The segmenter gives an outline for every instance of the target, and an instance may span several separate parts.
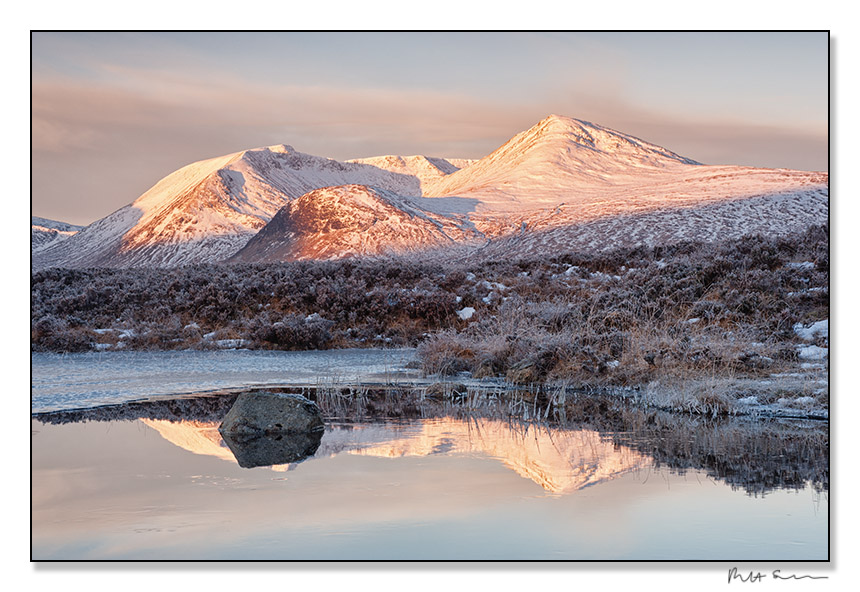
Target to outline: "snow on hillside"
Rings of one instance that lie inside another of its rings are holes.
[[[477,161],[465,159],[447,159],[428,157],[420,155],[406,156],[387,155],[376,157],[350,160],[349,163],[357,163],[369,165],[392,172],[416,177],[419,181],[419,190],[407,194],[420,196],[426,194],[428,184],[467,167]]]
[[[578,120],[552,115],[530,129],[515,136],[495,151],[466,168],[439,180],[425,189],[425,196],[451,196],[475,197],[482,203],[478,211],[496,211],[513,212],[551,206],[561,202],[572,202],[627,185],[639,186],[664,178],[668,172],[680,171],[699,164],[664,149],[613,130]]]
[[[165,266],[224,261],[238,252],[288,204],[303,199],[296,209],[288,210],[290,220],[301,219],[301,247],[286,245],[287,235],[270,229],[254,241],[256,256],[336,256],[341,255],[436,247],[447,241],[471,243],[508,236],[507,245],[569,249],[578,246],[601,249],[636,240],[647,242],[733,235],[742,229],[765,229],[771,233],[787,232],[803,225],[827,222],[828,174],[776,169],[704,165],[634,137],[589,122],[553,115],[514,137],[486,157],[476,161],[390,155],[343,162],[298,152],[288,145],[269,146],[193,163],[167,176],[134,202],[74,234],[59,248],[53,244],[33,253],[34,270],[50,266]],[[312,227],[333,229],[339,224],[336,234],[326,237]],[[546,235],[539,240],[522,236],[539,231]],[[279,244],[263,246],[267,236]],[[349,188],[317,193],[324,188]]]
[[[50,219],[31,216],[31,253],[35,253],[43,250],[70,237],[79,231],[84,227]]]
[[[353,184],[318,189],[308,193],[287,205],[253,239],[229,261],[264,262],[399,253],[469,242],[482,238],[469,227],[451,217],[437,215],[418,206],[415,199],[382,189]]]
[[[620,132],[578,120],[551,115],[529,130],[516,136],[489,155],[468,167],[429,184],[424,196],[455,196],[474,199],[478,204],[475,212],[499,219],[562,206],[569,208],[597,208],[608,213],[646,209],[683,202],[692,203],[781,192],[807,186],[824,187],[827,182],[827,174],[723,166],[707,166]]]
[[[477,255],[490,259],[501,257],[531,257],[567,251],[596,252],[608,250],[616,247],[653,246],[691,240],[711,242],[736,239],[749,234],[772,236],[805,231],[810,225],[826,223],[828,215],[828,196],[826,190],[813,190],[760,195],[748,198],[713,200],[692,204],[670,204],[663,207],[602,214],[598,212],[573,212],[554,221],[535,217],[533,224],[523,223],[519,232],[508,233],[495,240],[488,241]]]
[[[685,225],[688,232],[682,232],[680,228],[671,233],[676,240],[701,238],[705,235],[719,235],[717,228],[727,227],[735,231],[757,227],[766,228],[769,234],[786,232],[786,223],[793,228],[799,225],[822,224],[827,222],[829,201],[826,174],[784,170],[758,169],[743,167],[701,165],[673,172],[658,179],[642,180],[641,184],[627,184],[588,193],[584,189],[561,194],[541,209],[478,213],[471,218],[478,229],[490,238],[508,234],[562,227],[577,227],[582,224],[617,217],[626,217],[653,213],[652,220],[658,220],[661,212],[684,211],[691,221],[699,219],[700,227]],[[729,207],[724,212],[736,212],[740,217],[732,217],[732,224],[705,213],[696,214],[696,210],[716,204],[728,204],[747,200],[756,200],[747,208],[738,203]],[[782,215],[787,203],[804,204],[809,202],[810,208],[790,207],[795,217]],[[658,233],[652,231],[650,240],[659,240]],[[743,219],[744,211],[755,219]],[[670,226],[668,218],[660,226]],[[624,241],[629,243],[633,236],[627,236]],[[599,248],[612,248],[612,243]]]
[[[202,262],[221,261],[234,254],[288,202],[318,188],[355,183],[377,187],[404,195],[421,196],[420,179],[414,175],[359,162],[346,163],[298,152],[285,144],[236,153],[191,164],[167,176],[131,204],[87,227],[64,249],[47,249],[34,258],[34,269],[52,266],[171,266]],[[431,159],[442,167],[453,169],[457,167],[440,159]]]

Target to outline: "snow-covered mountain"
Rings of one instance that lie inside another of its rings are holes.
[[[384,156],[350,160],[349,163],[365,164],[396,173],[416,177],[419,182],[418,192],[409,191],[408,195],[422,195],[428,193],[425,189],[434,182],[473,164],[476,160],[462,159],[449,159],[435,158],[418,155],[406,156],[388,155]]]
[[[45,249],[70,237],[75,234],[84,227],[67,223],[33,216],[31,216],[31,253],[36,253]]]
[[[810,206],[807,214],[801,208],[792,224],[826,223],[828,174],[778,169],[704,165],[628,135],[580,120],[553,115],[512,139],[491,154],[468,167],[438,180],[428,187],[424,195],[455,196],[477,204],[469,218],[487,238],[512,237],[524,233],[563,227],[571,237],[579,237],[579,226],[602,220],[609,234],[588,248],[605,249],[628,237],[623,221],[625,217],[664,211],[684,210],[691,214],[707,205],[733,201],[792,195]],[[699,216],[701,226],[678,238],[697,238],[711,233],[711,225],[725,226],[714,215],[717,211],[710,207]],[[763,219],[747,221],[767,230],[767,234],[785,232],[782,218],[771,223],[765,206],[753,213]],[[647,228],[640,242],[659,242],[666,231],[649,232]],[[622,226],[611,229],[613,219]],[[569,248],[563,242],[554,246]],[[511,248],[517,241],[506,241]]]
[[[660,147],[612,130],[583,121],[552,115],[543,120],[530,129],[517,135],[492,153],[466,168],[429,184],[423,195],[474,197],[480,202],[479,212],[518,212],[554,206],[562,202],[573,203],[626,186],[640,186],[654,182],[699,164]]]
[[[379,162],[379,166],[362,162],[343,162],[302,153],[285,144],[244,151],[191,164],[167,176],[131,204],[86,227],[61,249],[46,249],[34,257],[34,268],[53,266],[83,267],[88,266],[165,266],[222,261],[239,251],[286,203],[318,188],[358,183],[406,195],[421,195],[422,175],[442,174],[434,163],[432,171],[421,173],[396,161]],[[441,159],[431,159],[440,166],[452,171],[459,168]],[[416,170],[422,157],[409,157]]]
[[[478,161],[411,156],[386,156],[342,162],[299,152],[285,145],[249,150],[188,165],[168,176],[129,205],[81,230],[58,247],[49,246],[33,254],[34,269],[50,266],[162,266],[225,261],[265,261],[406,251],[481,243],[485,252],[532,253],[541,249],[606,248],[633,241],[646,243],[711,236],[725,238],[748,228],[773,234],[828,221],[828,174],[788,170],[704,165],[623,133],[580,120],[551,115]]]
[[[354,184],[316,189],[285,205],[229,262],[271,262],[304,259],[326,259],[336,257],[403,253],[447,246],[481,240],[482,236],[463,222],[452,216],[439,215],[421,208],[417,200],[375,187]]]

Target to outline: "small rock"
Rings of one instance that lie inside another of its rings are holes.
[[[662,350],[654,352],[649,352],[644,355],[643,358],[650,366],[658,367],[662,367],[666,354],[668,353],[666,349],[662,349]]]

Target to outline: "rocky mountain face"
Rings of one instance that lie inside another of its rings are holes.
[[[62,243],[33,247],[33,268],[101,266],[168,266],[223,262],[260,262],[441,250],[454,246],[513,255],[577,248],[601,250],[619,245],[708,237],[727,238],[753,230],[776,235],[828,220],[828,174],[776,169],[704,165],[637,138],[584,121],[552,115],[478,161],[412,156],[384,156],[343,162],[302,153],[284,145],[249,150],[188,165],[166,177],[131,204],[75,233]]]

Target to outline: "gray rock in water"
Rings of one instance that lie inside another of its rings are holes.
[[[228,435],[234,440],[257,438],[264,435],[299,434],[324,430],[324,422],[320,409],[315,403],[300,395],[265,392],[241,393],[222,421],[219,431],[222,435]]]

